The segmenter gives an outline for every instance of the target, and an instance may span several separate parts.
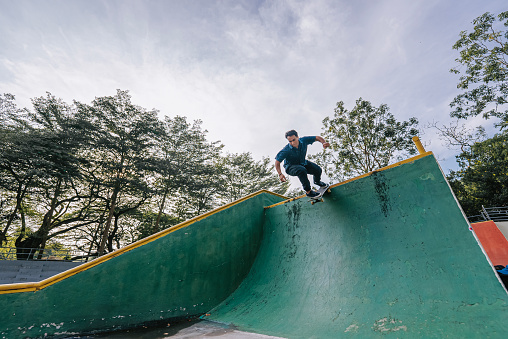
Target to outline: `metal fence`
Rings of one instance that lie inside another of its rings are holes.
[[[0,247],[0,260],[45,260],[66,261],[85,262],[90,261],[98,257],[98,253],[90,254],[74,250],[64,249],[49,249],[27,248],[5,247]]]
[[[481,210],[479,215],[469,216],[468,215],[468,219],[471,223],[491,220],[495,222],[508,221],[508,206],[486,208],[486,207],[482,206],[482,210]]]

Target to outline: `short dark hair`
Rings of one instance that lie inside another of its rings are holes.
[[[290,136],[294,136],[298,137],[298,133],[294,130],[289,130],[291,131],[287,131],[285,134],[285,138],[286,138]]]

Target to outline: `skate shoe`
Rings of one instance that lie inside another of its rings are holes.
[[[311,198],[319,196],[319,193],[316,192],[312,190],[308,193],[306,193],[307,197]]]
[[[321,187],[326,187],[330,185],[328,184],[327,184],[321,181],[317,182],[315,182],[313,183]]]

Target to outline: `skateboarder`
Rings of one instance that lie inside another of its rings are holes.
[[[312,174],[314,179],[314,184],[324,188],[328,184],[321,182],[321,177],[322,169],[316,164],[308,160],[306,160],[307,146],[317,141],[321,142],[324,148],[331,146],[320,136],[306,136],[299,138],[298,134],[295,130],[291,130],[286,132],[285,136],[289,143],[275,156],[275,167],[281,181],[284,182],[288,179],[282,174],[280,165],[283,160],[286,174],[298,177],[308,197],[315,197],[319,195],[318,193],[312,190],[308,177],[308,174]]]

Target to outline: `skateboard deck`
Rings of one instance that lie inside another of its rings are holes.
[[[309,202],[310,201],[312,205],[317,202],[324,202],[323,195],[326,193],[331,193],[330,186],[331,185],[326,185],[328,186],[321,187],[316,191],[319,195],[318,196],[309,198]]]

